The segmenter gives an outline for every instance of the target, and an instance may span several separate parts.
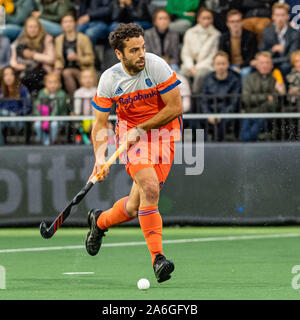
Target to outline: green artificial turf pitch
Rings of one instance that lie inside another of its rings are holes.
[[[168,241],[163,245],[165,255],[175,263],[175,269],[170,280],[161,284],[156,283],[151,263],[150,255],[144,241],[140,228],[111,228],[103,241],[104,245],[98,255],[93,257],[89,256],[83,246],[87,229],[60,228],[51,240],[42,239],[38,229],[0,229],[0,264],[6,268],[6,290],[0,290],[0,300],[13,299],[98,299],[135,300],[149,299],[163,300],[208,299],[300,299],[300,289],[296,290],[292,288],[292,279],[297,275],[292,273],[292,268],[296,265],[300,265],[300,227],[176,227],[164,228],[163,239]],[[141,277],[149,279],[151,286],[147,291],[138,291],[137,282]],[[93,272],[92,274],[66,275],[65,272]],[[50,248],[55,250],[45,250],[37,249],[24,251],[25,248]],[[7,249],[23,249],[8,252]],[[300,279],[294,279],[294,283],[300,283]],[[187,241],[172,241],[186,239]]]

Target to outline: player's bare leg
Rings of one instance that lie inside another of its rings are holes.
[[[133,184],[128,199],[126,206],[127,213],[132,217],[137,217],[140,204],[140,196],[139,189],[135,181]]]
[[[138,187],[140,196],[140,205],[138,215],[140,224],[152,258],[152,262],[155,274],[158,282],[169,280],[174,269],[174,265],[172,261],[166,259],[163,254],[162,245],[162,227],[163,229],[162,219],[158,210],[159,195],[160,193],[159,181],[155,169],[152,167],[147,167],[137,172],[134,177]]]

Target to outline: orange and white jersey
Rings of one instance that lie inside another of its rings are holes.
[[[123,68],[121,62],[115,65],[104,72],[101,76],[96,94],[92,101],[93,107],[102,112],[109,112],[114,102],[117,104],[117,115],[120,123],[126,121],[127,125],[127,130],[151,118],[161,110],[165,105],[161,97],[165,93],[171,90],[181,83],[175,73],[163,59],[152,53],[146,53],[145,58],[145,67],[141,72],[134,76],[129,75]],[[165,128],[170,131],[173,129],[182,129],[182,117],[180,116],[161,128]],[[119,131],[117,126],[117,135]]]

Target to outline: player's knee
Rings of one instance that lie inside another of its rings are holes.
[[[127,214],[131,217],[137,217],[138,213],[139,206],[139,202],[133,200],[129,197],[126,204],[126,210]]]
[[[132,209],[128,211],[127,209],[127,212],[130,217],[137,217],[138,215],[138,209],[132,208],[130,208]]]
[[[127,203],[126,209],[127,213],[130,217],[137,217],[138,215],[138,207],[135,206],[130,204],[131,203]]]
[[[159,184],[157,181],[147,180],[142,184],[142,186],[143,192],[146,199],[146,200],[150,202],[154,202],[158,201],[159,197]]]

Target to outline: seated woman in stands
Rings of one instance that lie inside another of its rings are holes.
[[[20,77],[23,83],[29,90],[32,94],[36,96],[38,92],[43,86],[43,81],[44,77],[47,73],[51,72],[53,68],[55,55],[53,39],[51,35],[47,34],[38,19],[34,17],[30,17],[26,21],[24,32],[12,45],[12,55],[10,61],[11,66],[20,73]]]
[[[21,83],[15,71],[12,67],[8,66],[2,70],[0,82],[1,83],[0,94],[0,116],[21,116],[30,114],[32,109],[31,102],[31,97],[29,92],[27,88],[23,85]],[[6,143],[8,134],[12,129],[15,131],[20,131],[24,126],[24,122],[0,122],[0,146]]]

